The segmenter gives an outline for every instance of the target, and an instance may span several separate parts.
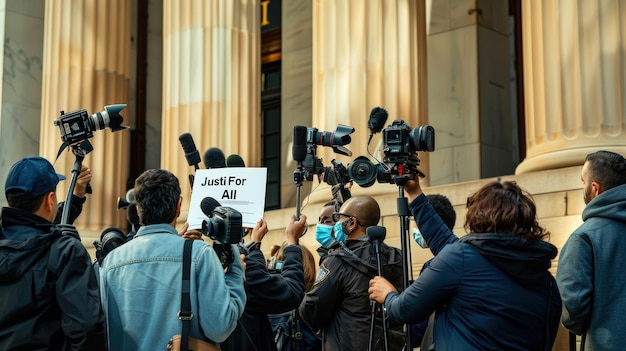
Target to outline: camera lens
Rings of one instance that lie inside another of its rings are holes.
[[[351,179],[361,187],[369,187],[373,185],[376,180],[378,172],[377,167],[370,160],[363,156],[361,156],[356,158],[353,162],[349,164],[348,169],[348,173]]]
[[[433,126],[426,125],[417,127],[411,130],[410,134],[412,145],[415,151],[423,151],[430,152],[434,151],[435,147],[435,134]]]

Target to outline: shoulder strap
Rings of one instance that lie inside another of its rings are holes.
[[[193,240],[185,240],[183,255],[182,285],[181,296],[181,309],[178,314],[178,318],[182,321],[181,345],[181,351],[188,351],[188,345],[190,322],[193,317],[193,314],[191,310],[190,299],[190,276],[191,256]]]

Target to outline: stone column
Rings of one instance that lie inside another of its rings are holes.
[[[565,0],[537,1],[522,1],[523,58],[524,70],[526,138],[527,152],[526,158],[516,169],[517,174],[541,170],[552,169],[583,164],[586,154],[602,149],[610,150],[626,155],[626,134],[625,129],[626,111],[623,103],[626,99],[624,56],[626,48],[626,38],[620,24],[626,22],[626,4],[620,1],[605,0],[589,1],[569,1]]]
[[[164,44],[163,103],[161,161],[162,167],[174,172],[180,180],[184,196],[190,197],[188,175],[194,169],[187,164],[178,138],[183,133],[190,132],[201,155],[210,147],[219,147],[226,154],[240,154],[248,166],[259,167],[261,158],[260,139],[260,0],[197,0],[181,1],[165,0],[164,5],[164,21],[163,30]],[[185,207],[189,201],[183,201]]]
[[[50,0],[46,2],[45,16],[40,153],[53,162],[61,144],[60,130],[52,124],[62,110],[67,112],[84,109],[90,114],[103,110],[105,105],[126,103],[129,99],[130,3],[124,0],[87,0],[83,1],[61,0]],[[93,145],[93,151],[85,156],[83,163],[91,169],[93,177],[91,184],[93,190],[76,224],[78,228],[99,233],[108,226],[125,226],[125,212],[116,210],[117,197],[125,195],[128,175],[128,149],[130,132],[126,131],[114,133],[108,130],[95,130],[93,138],[88,139]],[[57,172],[67,175],[68,180],[59,183],[57,190],[59,200],[65,199],[71,176],[71,171],[76,159],[72,152],[65,151],[54,164]],[[127,108],[121,112],[127,125],[132,108]]]
[[[368,156],[367,142],[369,133],[368,122],[370,111],[378,105],[387,109],[389,116],[385,126],[390,125],[394,119],[402,119],[412,127],[428,124],[427,103],[425,6],[423,1],[402,0],[394,1],[377,0],[373,1],[349,0],[344,1],[316,0],[313,7],[313,109],[312,126],[322,131],[334,131],[338,124],[344,124],[355,128],[350,145],[346,145],[354,154],[350,157],[335,154],[331,148],[319,146],[317,152],[326,167],[330,165],[333,158],[347,166],[357,156]],[[377,183],[370,188],[353,187],[353,194],[365,192],[371,194],[397,192],[395,185]],[[381,133],[373,137],[368,150],[382,162],[382,155],[377,151],[383,143]],[[330,199],[330,190],[318,190],[311,197],[312,202],[324,202]],[[428,154],[420,152],[421,169],[428,174]]]

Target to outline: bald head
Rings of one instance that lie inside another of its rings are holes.
[[[340,212],[346,214],[356,217],[359,224],[365,228],[372,226],[377,225],[380,219],[380,208],[375,199],[369,196],[355,196],[346,201],[341,208]]]

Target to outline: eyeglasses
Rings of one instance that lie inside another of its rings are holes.
[[[356,217],[351,215],[345,214],[338,212],[333,212],[332,217],[334,222],[339,222],[341,219],[341,217],[354,218],[355,218],[357,223],[361,226],[363,226]]]

